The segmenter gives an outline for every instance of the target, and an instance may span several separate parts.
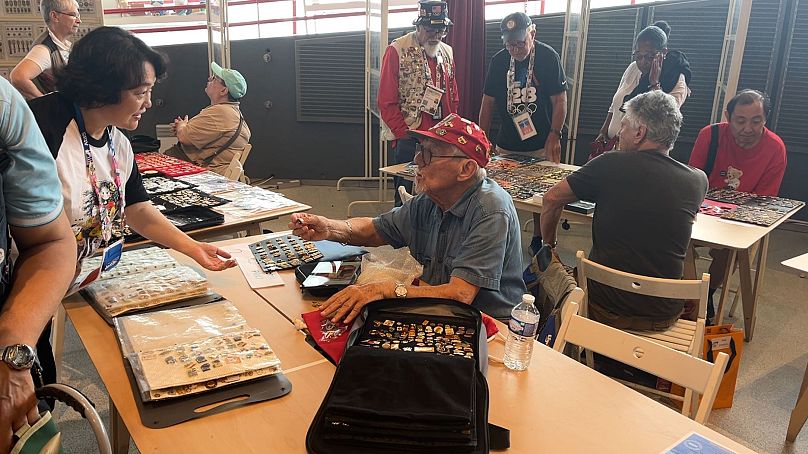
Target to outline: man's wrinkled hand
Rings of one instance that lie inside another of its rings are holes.
[[[357,317],[364,306],[371,302],[383,299],[382,284],[372,283],[361,285],[352,285],[347,287],[334,295],[325,302],[320,308],[321,313],[326,317],[330,318],[334,323],[339,322],[350,323]]]
[[[291,214],[291,220],[288,227],[292,229],[294,234],[306,240],[310,241],[327,240],[329,237],[329,230],[327,221],[325,217],[304,213]]]

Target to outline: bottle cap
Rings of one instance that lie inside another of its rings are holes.
[[[535,297],[531,294],[524,294],[522,298],[522,302],[528,304],[533,305],[535,302]]]

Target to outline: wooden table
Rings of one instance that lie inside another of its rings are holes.
[[[808,417],[808,365],[807,365],[796,403],[790,417],[786,439],[791,442],[795,441],[797,436],[803,427]],[[799,273],[803,277],[804,273],[808,273],[808,253],[783,261],[781,264]]]
[[[272,401],[255,404],[162,429],[148,429],[141,424],[113,331],[89,305],[75,296],[65,303],[68,314],[109,392],[113,425],[113,445],[117,453],[126,452],[130,434],[141,452],[206,453],[230,452],[247,453],[253,452],[305,453],[305,435],[332,379],[335,368],[306,343],[290,321],[313,308],[311,299],[301,294],[291,271],[281,272],[286,285],[252,292],[237,268],[218,273],[206,273],[213,288],[234,303],[252,326],[260,329],[277,353],[294,388],[289,395]],[[753,451],[542,345],[537,343],[530,369],[519,374],[494,363],[489,368],[490,422],[511,429],[511,453],[544,452],[588,453],[660,452],[693,430],[740,453],[749,453]],[[238,239],[217,243],[220,248],[257,241],[259,237]],[[495,342],[490,346],[494,355],[502,356],[503,344]],[[191,260],[172,252],[181,263],[192,264]]]
[[[696,279],[695,255],[692,247],[701,246],[728,250],[730,255],[727,265],[724,280],[720,285],[725,289],[721,294],[716,312],[718,325],[722,322],[724,305],[728,294],[728,283],[737,262],[739,272],[740,290],[743,305],[745,341],[750,341],[753,335],[756,321],[757,298],[764,274],[770,233],[781,224],[797,212],[800,208],[793,210],[769,227],[765,227],[723,219],[698,213],[691,235],[691,246],[685,265],[685,278]],[[541,203],[530,199],[519,200],[513,199],[516,208],[535,213],[541,213]],[[400,174],[408,164],[401,164],[380,168],[380,172],[410,179],[413,177]],[[593,217],[564,210],[564,216],[590,222]],[[576,170],[577,166],[561,164],[561,168]],[[755,255],[753,267],[752,255]]]

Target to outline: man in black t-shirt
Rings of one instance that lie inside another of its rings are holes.
[[[547,45],[535,40],[535,26],[528,15],[522,12],[509,14],[501,22],[502,37],[505,48],[494,55],[490,63],[486,79],[479,118],[479,126],[489,133],[494,109],[499,113],[501,124],[496,140],[497,152],[503,154],[514,152],[548,159],[556,163],[560,162],[561,146],[561,129],[565,121],[567,100],[566,92],[567,83],[557,52]],[[539,233],[539,215],[534,214],[534,236],[530,246],[534,254],[542,242]]]
[[[626,113],[620,130],[618,150],[597,157],[550,189],[544,196],[541,229],[545,243],[555,247],[557,225],[564,205],[579,200],[596,202],[592,230],[593,247],[588,258],[598,263],[626,272],[654,277],[677,279],[682,277],[684,261],[696,215],[707,191],[707,177],[702,171],[676,161],[668,155],[681,129],[682,117],[674,98],[660,90],[637,95],[626,104]],[[663,330],[675,322],[683,311],[684,301],[649,297],[622,291],[590,281],[588,285],[589,318],[620,329]]]

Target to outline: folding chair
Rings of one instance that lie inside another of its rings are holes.
[[[587,259],[582,251],[577,251],[578,286],[586,292],[581,310],[581,316],[588,317],[588,298],[587,285],[589,280],[617,289],[646,296],[699,301],[697,320],[693,321],[681,319],[664,331],[643,331],[627,330],[628,332],[656,343],[701,359],[706,319],[706,308],[709,289],[709,274],[703,273],[701,280],[666,279],[643,276],[613,269]],[[664,396],[679,401],[683,401],[682,413],[690,416],[693,397],[687,390],[684,397],[659,391],[648,387],[626,382],[630,386],[651,393]],[[587,351],[587,364],[591,367],[595,366],[591,352]]]
[[[691,392],[703,395],[694,420],[703,425],[709,416],[729,358],[727,354],[722,352],[718,353],[714,364],[629,333],[604,325],[576,314],[572,311],[567,311],[554,345],[555,351],[562,352],[567,342],[600,354],[681,385]]]

